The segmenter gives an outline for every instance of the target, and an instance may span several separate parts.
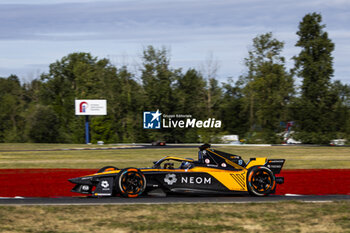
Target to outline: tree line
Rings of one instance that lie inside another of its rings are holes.
[[[328,36],[320,14],[312,13],[304,16],[297,31],[298,40],[296,46],[300,48],[300,53],[294,56],[295,65],[293,69],[287,70],[282,54],[284,43],[275,38],[272,33],[265,33],[254,38],[245,60],[246,72],[235,80],[228,78],[226,82],[220,83],[215,77],[215,66],[208,65],[206,73],[193,68],[187,70],[171,68],[168,49],[149,46],[143,50],[141,73],[138,75],[132,72],[126,66],[116,67],[108,59],[95,57],[89,53],[72,53],[51,64],[48,72],[28,83],[21,83],[16,75],[0,78],[0,142],[39,142],[62,143],[84,143],[84,117],[74,115],[74,99],[106,99],[108,104],[108,116],[91,116],[91,142],[102,141],[107,143],[124,142],[144,142],[158,140],[165,140],[169,142],[214,142],[219,140],[219,135],[230,134],[237,134],[247,142],[256,143],[281,143],[283,139],[280,133],[284,131],[287,123],[293,121],[294,138],[306,143],[328,144],[331,139],[344,138],[350,139],[350,86],[337,81],[332,81],[333,73],[333,56],[334,44]],[[143,111],[157,111],[169,114],[189,114],[198,119],[216,118],[222,121],[221,129],[187,128],[172,128],[157,130],[143,129]],[[302,84],[296,85],[295,78],[300,78]]]

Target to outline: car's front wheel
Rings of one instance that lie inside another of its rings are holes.
[[[118,190],[117,190],[122,196],[127,197],[137,197],[141,195],[144,191],[146,187],[146,179],[144,175],[141,171],[136,168],[127,168],[120,171],[116,181],[116,186]]]
[[[248,190],[250,194],[257,196],[265,196],[271,193],[274,189],[276,185],[275,177],[273,173],[269,168],[261,166],[257,166],[252,168],[251,168],[248,173],[247,180]]]

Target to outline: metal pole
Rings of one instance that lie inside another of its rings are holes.
[[[85,138],[86,144],[89,144],[90,143],[89,132],[89,117],[87,114],[85,117]]]

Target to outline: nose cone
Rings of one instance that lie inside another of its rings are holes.
[[[82,180],[81,179],[79,176],[78,178],[74,178],[68,179],[68,181],[74,184],[78,184],[81,182],[78,182]]]
[[[81,184],[92,185],[92,179],[93,177],[88,176],[86,177],[80,177],[68,179],[68,181],[74,184]]]

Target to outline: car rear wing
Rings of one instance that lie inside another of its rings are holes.
[[[285,162],[285,159],[268,159],[268,160],[265,165],[267,167],[275,174],[279,174]]]

